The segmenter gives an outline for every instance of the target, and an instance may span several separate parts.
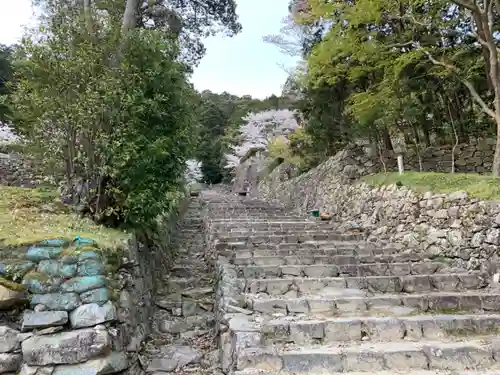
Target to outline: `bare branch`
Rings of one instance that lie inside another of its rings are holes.
[[[453,65],[438,60],[433,57],[428,51],[423,51],[431,62],[436,65],[441,66],[455,73],[463,84],[467,87],[472,97],[482,109],[483,111],[494,119],[496,119],[495,112],[488,107],[488,106],[480,96],[475,88],[469,80],[462,78],[459,74],[460,72],[458,68]]]

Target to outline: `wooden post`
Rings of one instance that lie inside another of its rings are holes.
[[[398,155],[397,157],[398,169],[400,175],[402,175],[404,172],[403,157],[402,155]]]

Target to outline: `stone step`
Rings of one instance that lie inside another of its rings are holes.
[[[480,335],[497,334],[500,324],[500,315],[419,315],[399,317],[357,317],[333,318],[310,320],[292,320],[288,318],[281,318],[270,320],[259,327],[263,335],[266,345],[277,343],[312,344],[328,344],[337,342],[358,341],[370,341],[374,342],[383,341],[414,340],[426,339],[431,340],[440,340],[454,338],[463,338]]]
[[[276,256],[280,257],[291,256],[297,256],[308,257],[317,255],[336,256],[344,256],[356,258],[360,256],[396,255],[402,252],[401,250],[394,248],[380,248],[378,249],[369,247],[363,248],[361,247],[357,248],[348,244],[339,243],[339,245],[333,248],[329,247],[321,248],[297,248],[296,244],[284,244],[276,245],[271,249],[267,248],[274,245],[264,245],[266,248],[254,248],[250,249],[245,245],[245,249],[225,249],[219,250],[219,255],[238,257],[269,257]],[[287,245],[289,248],[285,248]]]
[[[235,220],[239,219],[242,220],[261,220],[259,221],[274,220],[279,221],[290,220],[291,217],[297,220],[297,217],[291,216],[293,215],[288,215],[284,212],[269,211],[259,210],[233,210],[222,212],[217,213],[210,209],[209,210],[210,217],[216,216],[220,219]]]
[[[168,289],[170,293],[179,293],[183,292],[192,288],[197,288],[206,286],[210,284],[210,280],[206,278],[202,278],[197,276],[188,277],[184,278],[180,277],[178,278],[172,277],[168,279]],[[207,278],[209,276],[203,275]]]
[[[301,347],[292,345],[283,347],[250,348],[244,349],[239,352],[237,363],[237,370],[252,369],[262,369],[274,371],[282,371],[294,374],[330,374],[334,372],[356,372],[372,373],[376,371],[399,370],[432,370],[455,371],[484,370],[498,365],[497,360],[500,354],[496,340],[487,337],[482,340],[453,341],[445,342],[426,340],[415,342],[374,343],[368,342],[346,346],[317,346]]]
[[[273,298],[251,294],[246,294],[247,308],[256,312],[268,314],[296,315],[307,314],[314,316],[343,316],[355,314],[380,316],[385,315],[396,315],[414,313],[441,312],[451,313],[464,312],[500,312],[500,291],[437,292],[431,292],[423,294],[416,293],[412,294],[378,294],[374,295],[366,292],[357,290],[345,289],[337,296],[327,297]]]
[[[312,250],[308,250],[307,255],[275,256],[241,256],[233,251],[223,251],[219,254],[228,257],[232,264],[241,266],[246,265],[268,266],[301,265],[326,264],[347,265],[357,265],[375,263],[393,263],[416,262],[421,262],[427,259],[424,254],[411,253],[407,253],[388,255],[360,255],[356,256],[344,255],[318,255]]]
[[[297,228],[302,228],[306,230],[324,229],[325,230],[338,228],[339,227],[338,223],[330,221],[324,221],[306,218],[299,218],[295,219],[287,216],[287,219],[283,221],[274,220],[260,221],[258,220],[253,222],[254,226],[243,228],[234,228],[234,231],[254,231],[275,229],[280,228],[290,230]],[[226,220],[211,220],[210,222],[215,230],[225,226],[226,224],[237,223],[240,221],[233,222]]]
[[[344,234],[344,232],[339,232],[332,228],[328,230],[314,229],[299,229],[291,230],[278,228],[274,229],[253,231],[241,231],[241,230],[230,232],[217,232],[216,237],[219,242],[243,241],[245,239],[253,239],[275,237],[279,236],[288,239],[301,241],[304,237],[306,241],[328,239],[330,235],[340,234]],[[293,242],[292,240],[287,242]]]
[[[457,274],[449,273],[443,274],[421,275],[391,276],[319,277],[307,278],[295,277],[268,279],[240,279],[245,286],[245,292],[254,294],[265,293],[270,296],[302,296],[313,295],[326,297],[340,293],[345,289],[365,291],[373,293],[419,293],[433,291],[451,292],[482,289],[488,286],[487,276],[483,273],[473,272]]]
[[[446,266],[442,263],[433,261],[426,262],[406,263],[377,263],[340,265],[332,264],[302,265],[274,266],[237,266],[236,269],[239,277],[252,278],[275,278],[295,276],[300,277],[326,277],[349,276],[381,276],[385,275],[394,276],[404,276],[409,275],[432,274],[437,273]]]
[[[481,371],[472,371],[468,370],[464,371],[436,370],[401,370],[377,371],[369,372],[373,375],[500,375],[500,366],[492,366],[497,368],[496,370],[491,368]],[[281,371],[276,372],[263,370],[251,369],[247,369],[245,370],[233,372],[233,375],[297,375],[293,373]],[[366,375],[366,372],[330,372],[332,371],[322,372],[312,371],[314,372],[308,372],[308,375]]]
[[[237,242],[235,241],[218,243],[214,243],[216,250],[245,250],[257,248],[264,249],[294,249],[298,250],[303,249],[315,249],[339,247],[341,242],[351,242],[357,239],[350,236],[346,235],[344,236],[339,236],[333,237],[329,240],[311,240],[298,243],[296,242],[286,242],[281,238],[272,239],[267,241],[252,242],[246,241]]]
[[[377,251],[381,254],[385,253],[382,249],[387,249],[393,253],[398,253],[402,251],[394,247],[386,246],[388,247],[378,249],[374,246],[368,243],[364,242],[348,240],[331,240],[323,241],[311,240],[300,243],[294,242],[284,242],[270,243],[266,242],[258,243],[249,243],[246,241],[232,241],[219,243],[216,238],[212,241],[216,247],[225,248],[243,249],[258,248],[263,250],[268,249],[274,250],[278,249],[289,250],[312,249],[324,249],[328,250],[339,249],[347,249],[352,250],[361,249],[363,250],[368,249],[372,249],[372,251]]]
[[[250,226],[242,227],[240,222],[236,225],[227,225],[223,222],[210,222],[211,230],[215,233],[220,233],[227,230],[230,233],[243,233],[265,231],[263,232],[278,230],[286,231],[301,230],[305,231],[318,230],[335,230],[338,226],[327,222],[304,221],[300,222],[299,221],[277,222],[253,222]]]
[[[255,218],[239,217],[233,217],[235,218],[221,216],[217,217],[211,217],[209,221],[210,225],[219,226],[229,226],[233,225],[237,226],[243,222],[245,223],[250,220],[253,224],[258,225],[276,225],[301,223],[321,223],[321,221],[314,220],[306,218],[302,216],[297,216],[290,215],[286,216],[281,216],[268,218],[262,217]]]
[[[234,243],[261,244],[266,244],[268,243],[273,244],[288,243],[293,244],[310,243],[314,244],[316,243],[320,245],[324,243],[339,241],[363,241],[365,236],[361,234],[326,232],[318,231],[314,233],[305,233],[271,234],[273,235],[250,233],[239,237],[233,236],[216,236],[215,241],[219,244],[224,243],[228,245]]]

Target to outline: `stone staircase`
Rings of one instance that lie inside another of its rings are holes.
[[[142,353],[142,366],[148,374],[161,375],[168,373],[202,375],[213,375],[218,374],[218,354],[215,346],[213,305],[214,277],[212,262],[206,259],[206,253],[204,249],[203,220],[203,204],[198,198],[192,198],[184,218],[179,224],[179,232],[176,241],[176,247],[175,262],[169,273],[165,274],[162,280],[157,281],[159,289],[155,298],[156,310],[152,323],[153,333],[149,338]]]
[[[424,255],[409,249],[390,247],[379,248],[375,244],[366,242],[362,233],[338,233],[333,223],[295,215],[278,206],[248,198],[204,192],[201,197],[208,205],[204,222],[207,250],[217,269],[215,313],[220,361],[223,374],[240,375],[322,375],[339,373],[358,374],[399,374],[420,375],[443,374],[500,374],[500,341],[497,337],[500,329],[500,290],[490,283],[490,275],[450,267],[446,259],[426,259]]]

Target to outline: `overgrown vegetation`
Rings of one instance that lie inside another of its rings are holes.
[[[442,193],[451,193],[457,191],[464,191],[468,193],[470,197],[486,200],[500,200],[500,179],[496,177],[480,175],[472,173],[458,173],[454,174],[426,172],[405,172],[404,174],[394,173],[390,173],[386,174],[382,173],[363,177],[363,181],[371,185],[376,186],[395,184],[399,186],[405,186],[417,192],[423,193],[427,192]]]
[[[347,144],[361,140],[369,141],[378,151],[390,150],[402,144],[419,152],[432,145],[468,142],[471,137],[489,137],[498,138],[492,172],[497,177],[500,173],[500,141],[497,131],[500,125],[500,72],[498,64],[498,8],[489,0],[481,4],[467,0],[441,0],[428,5],[416,0],[389,1],[385,0],[347,2],[341,1],[292,0],[281,34],[269,36],[265,40],[280,47],[283,52],[300,57],[301,61],[286,83],[283,94],[294,99],[295,107],[302,113],[306,130],[314,147],[310,152],[314,159],[322,160],[333,155]]]
[[[92,238],[97,241],[102,248],[115,249],[122,247],[128,236],[125,232],[118,230],[96,225],[90,218],[80,218],[74,215],[68,207],[60,202],[57,190],[51,187],[41,187],[33,189],[0,186],[0,248],[5,247],[27,245],[35,243],[48,238],[61,238],[72,240],[77,236]]]
[[[200,37],[215,30],[235,34],[242,28],[236,17],[234,0],[217,1],[207,0],[176,3],[160,1],[144,2],[137,0],[116,1],[112,0],[79,2],[48,0],[36,0],[42,12],[38,27],[13,49],[3,49],[2,61],[10,63],[0,66],[2,81],[0,89],[9,109],[1,114],[9,117],[17,134],[23,136],[30,153],[45,164],[50,173],[64,178],[64,201],[73,204],[95,221],[108,225],[146,228],[155,226],[157,217],[171,208],[174,196],[183,188],[187,160],[195,155],[198,129],[195,92],[188,80],[193,67],[205,53]],[[11,80],[10,88],[2,83]]]

